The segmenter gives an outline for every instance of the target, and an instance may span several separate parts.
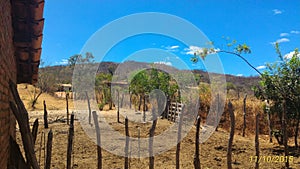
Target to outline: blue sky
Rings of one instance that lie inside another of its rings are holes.
[[[246,43],[251,47],[252,53],[244,56],[256,67],[262,66],[266,63],[277,61],[277,57],[272,42],[279,41],[283,54],[288,54],[297,47],[300,47],[300,0],[266,0],[262,1],[256,0],[218,0],[184,1],[180,0],[176,1],[161,1],[156,0],[150,1],[116,0],[112,1],[106,0],[91,0],[87,1],[81,0],[75,0],[71,1],[65,0],[52,0],[45,3],[44,15],[45,19],[44,33],[42,47],[42,59],[46,65],[51,65],[66,64],[66,60],[72,55],[80,53],[87,41],[100,29],[104,26],[117,19],[132,14],[146,12],[157,12],[169,14],[180,17],[194,25],[205,34],[208,39],[214,42],[216,48],[226,49],[228,48],[222,47],[228,43],[222,37],[229,37],[236,40],[240,43]],[[192,53],[193,46],[198,46],[191,44],[187,45],[173,38],[166,36],[154,34],[144,34],[130,37],[116,44],[101,60],[109,60],[119,62],[129,59],[134,59],[143,55],[143,51],[150,49],[157,49],[158,52],[155,60],[151,60],[151,56],[143,56],[149,58],[149,62],[155,61],[180,67],[174,60],[178,59],[192,69],[197,68],[204,68],[200,61],[196,66],[189,61]],[[224,69],[227,74],[251,76],[258,74],[238,58],[230,55],[219,54]],[[134,24],[126,25],[129,29],[135,26]],[[186,30],[182,30],[184,34]]]

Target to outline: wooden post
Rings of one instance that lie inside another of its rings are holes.
[[[242,132],[242,136],[245,137],[246,122],[246,104],[247,94],[245,94],[243,101],[243,125]]]
[[[44,150],[43,148],[44,156],[44,166],[46,166],[46,133],[44,133],[43,137],[44,135]]]
[[[119,100],[119,90],[117,90],[117,103],[118,101],[117,105],[118,103],[117,114],[117,122],[120,123],[120,119],[119,110],[120,105]]]
[[[43,139],[44,132],[42,131],[41,135],[40,144],[39,154],[39,158],[38,165],[40,166],[41,155]]]
[[[44,107],[44,128],[47,129],[48,127],[48,122],[47,117],[48,115],[46,107],[46,103],[44,99],[43,103]]]
[[[140,127],[138,127],[138,158],[140,161]]]
[[[154,169],[154,159],[153,148],[153,144],[154,134],[157,122],[157,120],[156,118],[153,122],[152,126],[150,130],[149,141],[149,169]]]
[[[259,160],[257,160],[261,158],[258,157],[260,156],[259,147],[259,114],[257,114],[256,117],[256,125],[255,140],[255,145],[256,155],[257,159],[255,164],[255,169],[259,169]]]
[[[66,107],[67,119],[67,123],[69,126],[69,108],[68,103],[69,93],[67,93],[66,96]]]
[[[38,122],[38,117],[34,122],[32,130],[33,142],[34,146],[36,141],[37,136],[39,123]]]
[[[195,147],[194,162],[194,167],[195,169],[199,169],[201,168],[200,164],[200,160],[199,155],[200,155],[199,150],[199,144],[200,144],[199,140],[200,126],[201,118],[198,114],[197,119],[196,128],[195,143]]]
[[[178,114],[179,112],[178,116],[179,120],[178,126],[177,141],[176,156],[176,169],[179,169],[180,167],[180,154],[181,138],[181,134],[183,119],[183,105],[181,109],[181,115],[179,111]]]
[[[74,115],[72,112],[71,117],[69,131],[68,140],[67,155],[67,169],[71,169],[71,162],[72,148],[74,133]]]
[[[228,169],[232,169],[232,147],[234,135],[235,125],[235,119],[233,107],[231,101],[229,101],[228,106],[230,118],[231,125],[230,126],[230,134],[228,143],[227,152],[227,165]]]
[[[35,154],[34,147],[33,139],[32,135],[30,131],[28,114],[23,103],[20,98],[19,94],[18,93],[16,84],[12,81],[10,79],[9,84],[10,90],[14,98],[15,103],[11,102],[10,103],[10,107],[19,125],[23,144],[26,158],[27,162],[30,165],[27,167],[31,167],[30,166],[34,169],[38,169],[40,168],[37,161]]]
[[[218,92],[217,97],[217,103],[216,114],[216,118],[218,118],[219,108],[220,110],[219,106],[220,102],[220,97]],[[217,124],[215,131],[218,131],[218,126]]]
[[[129,142],[129,132],[128,123],[128,119],[126,116],[125,121],[125,132],[126,136],[125,149],[125,157],[124,168],[127,169],[129,168],[128,154]]]
[[[93,115],[94,123],[96,132],[97,146],[97,154],[98,160],[97,167],[98,169],[102,169],[102,158],[101,143],[100,129],[98,120],[98,116],[96,112],[97,111],[93,111],[92,113]]]
[[[46,161],[45,169],[50,169],[51,163],[52,146],[53,135],[52,130],[50,130],[48,134],[47,146],[47,150]]]
[[[89,116],[88,115],[89,124],[91,124],[91,110],[89,97],[87,91],[85,91],[87,102],[88,104]]]

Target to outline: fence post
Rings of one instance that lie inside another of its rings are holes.
[[[149,169],[154,169],[154,161],[153,148],[153,144],[154,134],[157,122],[157,120],[156,118],[153,122],[153,123],[150,129],[149,140]]]
[[[26,159],[28,164],[34,169],[38,169],[40,168],[37,161],[35,154],[33,140],[29,125],[29,122],[28,113],[23,103],[20,98],[19,94],[18,93],[16,84],[12,81],[10,79],[9,84],[10,90],[14,99],[15,103],[11,102],[8,103],[10,103],[10,107],[14,115],[15,116],[20,128],[20,131],[24,148]]]
[[[91,110],[89,97],[87,91],[85,91],[87,102],[88,104],[89,116],[88,115],[89,124],[91,124]]]
[[[46,162],[45,169],[50,169],[51,163],[52,146],[53,135],[52,130],[50,130],[48,134],[47,145],[47,149]]]
[[[117,90],[117,103],[118,101],[117,105],[118,103],[117,114],[117,122],[120,123],[120,119],[119,110],[120,106],[119,99],[119,90]]]
[[[200,155],[199,150],[199,142],[200,144],[199,140],[200,126],[201,118],[198,114],[197,119],[196,128],[195,143],[195,147],[194,162],[194,167],[195,169],[199,169],[201,168],[200,164],[200,160],[199,155]]]
[[[38,117],[34,122],[32,130],[33,142],[34,146],[36,141],[38,130],[39,122],[38,121]]]
[[[243,125],[242,132],[242,136],[245,137],[246,122],[246,104],[247,94],[245,94],[243,101]]]
[[[69,110],[68,101],[69,93],[67,93],[66,96],[66,105],[67,119],[67,123],[69,126]]]
[[[125,159],[124,168],[127,169],[128,169],[129,165],[128,156],[129,140],[129,132],[128,123],[128,119],[126,116],[125,121],[125,133],[126,137],[125,148]]]
[[[259,150],[259,115],[260,117],[259,112],[256,116],[256,123],[255,127],[256,125],[255,130],[256,128],[255,133],[255,147],[257,160],[254,162],[256,162],[255,165],[255,169],[259,169],[259,159],[258,161],[260,153]]]
[[[216,117],[217,120],[218,116],[220,109],[219,111],[220,107],[219,109],[220,101],[220,96],[218,92],[217,96],[217,100],[216,98],[217,102],[216,114],[215,118]],[[218,126],[220,125],[217,125],[215,131],[218,131]]]
[[[180,167],[180,154],[181,138],[181,134],[183,119],[183,105],[181,108],[181,112],[182,113],[178,112],[178,116],[179,120],[178,125],[177,142],[176,155],[176,169],[179,169]]]
[[[100,129],[98,121],[98,116],[96,112],[97,111],[93,111],[92,113],[93,115],[94,123],[96,132],[97,146],[97,151],[98,161],[97,165],[98,169],[102,169],[102,158],[101,143]]]
[[[47,129],[48,127],[48,122],[47,117],[48,115],[46,107],[46,103],[44,99],[43,103],[44,107],[44,128]]]
[[[227,154],[227,163],[228,169],[232,169],[232,147],[234,135],[235,125],[235,118],[234,113],[233,106],[231,102],[232,101],[229,101],[228,106],[230,118],[231,125],[230,126],[230,135],[228,143]]]
[[[74,115],[72,112],[71,117],[69,131],[68,141],[67,154],[67,169],[71,169],[71,162],[72,148],[74,133]]]

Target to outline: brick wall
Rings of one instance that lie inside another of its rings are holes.
[[[8,83],[10,79],[16,82],[16,67],[14,53],[13,40],[13,36],[11,12],[11,5],[10,0],[0,0],[0,12],[1,10],[0,19],[0,168],[6,168],[8,163],[9,151],[9,135],[15,136],[15,125],[16,125],[14,117],[9,107],[9,100],[13,100],[10,98],[12,97],[10,93]]]

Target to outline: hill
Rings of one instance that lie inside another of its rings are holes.
[[[153,64],[149,63],[132,61],[128,61],[121,64],[113,62],[108,62],[94,63],[99,64],[98,68],[97,73],[108,73],[112,74],[117,71],[118,76],[126,79],[131,74],[133,70],[144,68],[151,68]],[[251,89],[254,86],[258,85],[259,77],[255,76],[246,77],[240,76],[236,76],[225,74],[227,83],[232,84],[235,90],[239,92],[245,92],[251,95],[253,93]],[[40,69],[40,71],[46,73],[51,76],[55,77],[56,83],[71,83],[72,79],[73,72],[73,68],[66,66],[48,66]],[[209,77],[208,73],[202,70],[192,70],[192,73],[196,76],[200,77],[198,83],[201,82],[210,83]],[[169,72],[185,72],[189,70],[179,70],[174,67],[162,64],[156,64],[156,66],[160,68]],[[218,74],[211,73],[217,76],[222,76]]]

